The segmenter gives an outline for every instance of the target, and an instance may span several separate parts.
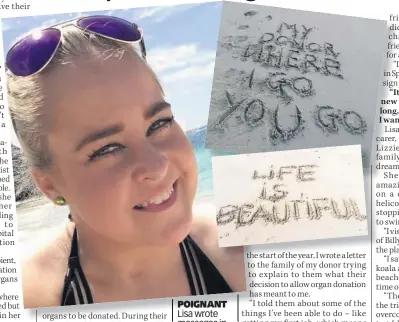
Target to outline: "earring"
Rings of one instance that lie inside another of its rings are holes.
[[[63,206],[66,205],[66,200],[61,196],[57,196],[55,200],[55,204],[59,206]]]

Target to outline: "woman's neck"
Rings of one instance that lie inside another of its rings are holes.
[[[83,226],[77,226],[78,238],[78,251],[80,261],[86,275],[100,279],[104,278],[111,279],[123,280],[127,282],[142,278],[158,278],[164,275],[166,279],[169,273],[182,266],[180,248],[178,244],[172,245],[135,245],[113,241]]]

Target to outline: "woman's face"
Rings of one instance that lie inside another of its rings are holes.
[[[65,198],[70,207],[75,222],[84,229],[114,240],[147,244],[177,242],[183,239],[190,230],[192,205],[197,185],[197,175],[195,159],[191,145],[181,128],[173,119],[171,107],[165,102],[158,84],[144,64],[136,57],[125,57],[119,60],[110,59],[100,62],[77,61],[74,65],[67,65],[57,68],[44,80],[45,106],[50,125],[48,143],[52,159],[51,179],[58,193]]]

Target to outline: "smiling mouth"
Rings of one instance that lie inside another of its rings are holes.
[[[177,191],[176,192],[177,184],[177,180],[171,187],[161,194],[143,203],[134,206],[133,209],[143,211],[161,211],[166,209],[173,205],[176,199]]]

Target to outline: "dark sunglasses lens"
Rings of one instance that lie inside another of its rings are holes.
[[[101,35],[120,40],[125,41],[138,41],[141,37],[140,31],[138,30],[137,26],[125,20],[116,17],[106,16],[93,16],[80,19],[77,23],[80,28],[93,32],[97,33]]]
[[[6,58],[6,65],[15,76],[28,76],[35,73],[45,66],[52,57],[60,41],[61,33],[58,29],[46,29],[32,34],[22,39],[13,47],[9,51]]]

